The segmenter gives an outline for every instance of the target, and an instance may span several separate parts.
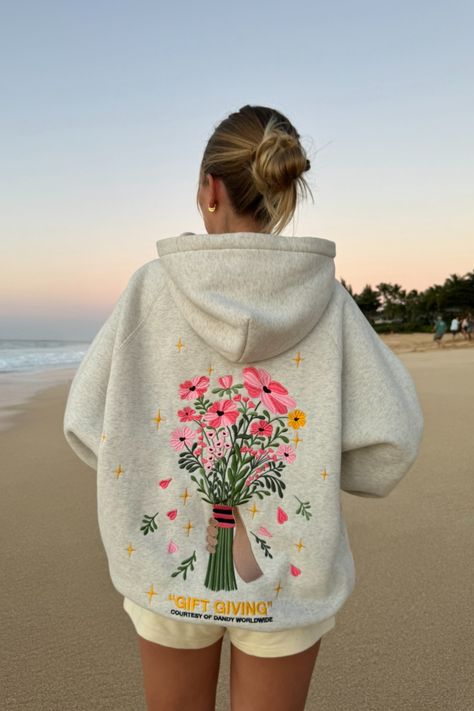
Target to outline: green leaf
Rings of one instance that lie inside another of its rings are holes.
[[[155,519],[158,514],[158,512],[153,516],[149,516],[145,515],[142,521],[143,525],[140,529],[146,536],[149,532],[153,532],[157,530],[157,525]]]
[[[181,563],[178,567],[177,571],[171,574],[171,577],[175,577],[181,573],[183,573],[184,580],[186,580],[188,569],[193,570],[195,569],[193,564],[196,560],[196,551],[193,551],[193,555],[181,562]]]

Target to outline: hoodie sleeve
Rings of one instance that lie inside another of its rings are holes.
[[[351,494],[370,497],[386,497],[406,474],[418,456],[423,432],[423,416],[414,383],[405,365],[381,339],[366,318],[352,297],[347,292],[343,315],[342,390],[342,431],[341,488]]]
[[[123,292],[112,313],[100,329],[90,345],[76,372],[70,387],[64,416],[63,429],[65,438],[76,455],[90,467],[97,470],[97,458],[104,417],[106,394],[115,344],[118,340],[117,333],[125,292]]]

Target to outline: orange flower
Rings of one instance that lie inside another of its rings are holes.
[[[306,422],[306,417],[305,413],[297,409],[288,413],[288,423],[292,428],[297,429],[304,426]]]

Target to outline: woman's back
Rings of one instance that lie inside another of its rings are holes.
[[[147,696],[151,708],[212,708],[220,647],[210,643],[228,630],[232,649],[231,682],[232,709],[247,709],[249,697],[255,710],[302,710],[321,637],[334,626],[334,618],[355,586],[355,569],[340,501],[341,489],[360,496],[385,497],[408,471],[418,454],[424,422],[413,382],[403,364],[378,337],[347,290],[335,279],[335,243],[325,239],[280,235],[294,214],[299,198],[311,192],[304,176],[311,166],[296,130],[285,116],[272,108],[246,105],[223,120],[209,137],[200,166],[197,200],[208,234],[185,233],[157,242],[158,257],[137,270],[82,361],[71,386],[64,418],[64,435],[76,454],[97,472],[99,526],[112,580],[139,634]],[[268,658],[279,657],[277,667]]]

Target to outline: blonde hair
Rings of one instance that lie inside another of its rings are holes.
[[[235,212],[240,215],[251,215],[266,232],[280,233],[292,218],[299,198],[312,193],[302,174],[312,167],[301,144],[299,134],[287,118],[279,112],[267,107],[246,105],[230,115],[216,127],[205,148],[200,169],[201,181],[208,173],[223,181]]]

